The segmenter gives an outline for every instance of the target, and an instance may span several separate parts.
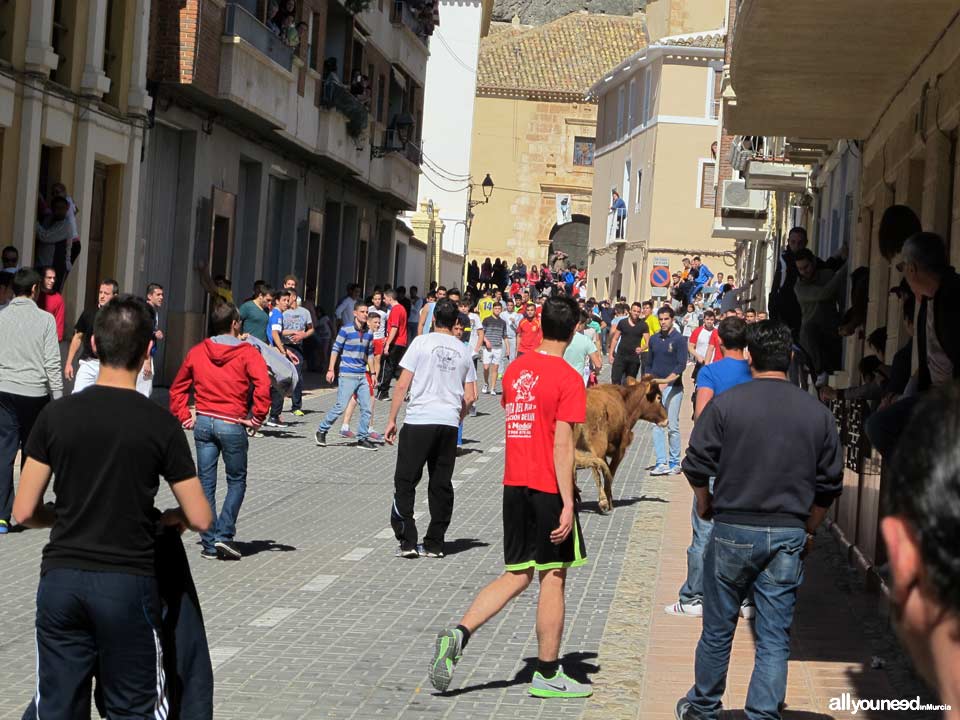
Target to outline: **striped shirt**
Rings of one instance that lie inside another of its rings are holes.
[[[495,317],[491,315],[483,320],[482,325],[484,332],[484,338],[489,341],[492,348],[498,348],[503,347],[503,340],[507,330],[506,323],[502,318]]]
[[[357,329],[355,323],[341,327],[338,333],[332,350],[340,355],[340,374],[364,374],[366,370],[367,359],[372,349],[373,335],[364,326],[362,330]]]

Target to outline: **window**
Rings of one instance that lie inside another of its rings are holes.
[[[652,67],[646,67],[643,72],[644,85],[643,94],[642,124],[646,125],[650,122],[652,110],[652,99],[651,95],[652,77]]]
[[[641,207],[641,197],[642,183],[643,173],[642,169],[637,171],[637,179],[634,212],[639,214]]]
[[[629,87],[627,119],[627,129],[629,133],[635,126],[636,90],[636,78],[630,80]]]
[[[722,72],[712,66],[707,68],[707,77],[706,98],[705,117],[712,119],[718,119],[720,111],[721,97]]]
[[[378,81],[377,99],[376,114],[376,118],[379,123],[384,123],[384,117],[386,94],[386,82],[385,75],[380,74]]]
[[[701,161],[699,196],[699,207],[704,208],[715,208],[716,202],[715,169],[715,163]]]
[[[574,166],[592,167],[594,162],[595,138],[576,136],[574,139],[574,147],[573,162]]]
[[[618,87],[617,106],[616,137],[617,141],[624,136],[625,104],[625,90],[623,86]]]

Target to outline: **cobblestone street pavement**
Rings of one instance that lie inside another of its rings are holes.
[[[202,561],[194,533],[184,536],[205,618],[216,676],[216,718],[226,720],[308,718],[501,718],[580,717],[587,701],[543,701],[526,696],[536,657],[535,617],[536,593],[533,587],[473,637],[455,675],[451,694],[441,697],[430,687],[426,672],[437,630],[456,622],[479,588],[502,571],[500,504],[503,454],[503,416],[498,397],[481,396],[479,417],[466,420],[466,455],[456,461],[456,502],[445,560],[395,558],[389,515],[396,450],[389,447],[373,453],[343,444],[317,448],[312,431],[334,398],[330,392],[305,398],[305,421],[251,442],[248,486],[237,532],[247,554],[240,563]],[[597,670],[597,656],[637,510],[644,502],[642,484],[651,451],[649,426],[641,428],[620,470],[615,488],[618,507],[610,517],[596,514],[596,492],[587,472],[580,473],[586,503],[581,518],[590,562],[569,574],[564,666],[572,676],[589,681]],[[4,701],[3,717],[18,717],[33,694],[35,654],[33,621],[40,555],[47,531],[29,531],[6,536],[0,545],[4,590],[0,598],[0,680]],[[427,519],[426,477],[418,494],[418,512]],[[375,428],[382,431],[388,409],[381,403]],[[159,505],[171,503],[169,491],[163,489]]]

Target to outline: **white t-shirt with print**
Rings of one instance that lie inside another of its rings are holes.
[[[410,400],[408,404],[404,422],[416,425],[438,424],[455,427],[459,426],[465,383],[476,382],[476,372],[469,348],[457,338],[446,333],[435,332],[415,337],[400,362],[401,368],[411,371],[414,375],[410,390]]]

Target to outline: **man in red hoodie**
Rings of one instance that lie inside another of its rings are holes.
[[[246,427],[258,428],[266,417],[270,406],[270,381],[265,361],[255,347],[240,340],[240,316],[232,302],[214,304],[211,314],[212,337],[193,347],[188,353],[170,388],[170,410],[180,421],[183,427],[194,431],[199,478],[213,514],[217,517],[215,498],[219,455],[223,455],[227,484],[227,493],[219,516],[209,530],[201,534],[202,547],[201,558],[208,559],[238,560],[243,556],[233,541],[237,519],[246,489],[248,438]],[[188,394],[191,384],[194,389],[197,419],[192,418],[188,405]],[[251,383],[253,387],[252,417],[247,418]]]

